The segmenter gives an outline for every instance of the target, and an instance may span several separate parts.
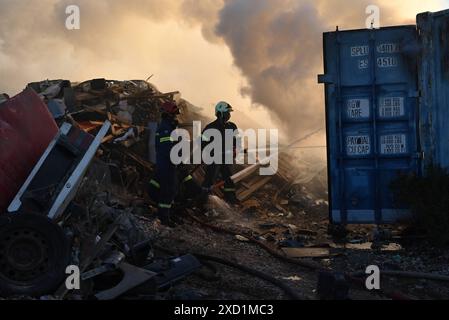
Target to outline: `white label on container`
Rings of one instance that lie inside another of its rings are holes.
[[[400,45],[397,43],[384,43],[377,46],[377,52],[383,54],[389,54],[396,53],[400,52]]]
[[[358,68],[361,69],[367,69],[369,66],[369,60],[367,59],[361,59],[363,60],[359,60],[358,63]]]
[[[379,68],[386,68],[397,67],[398,65],[398,59],[395,57],[379,57],[377,60],[377,64]]]
[[[390,135],[380,136],[381,146],[381,154],[384,155],[390,155],[403,154],[407,153],[407,142],[406,135],[404,134],[394,134]]]
[[[379,103],[379,117],[384,118],[394,118],[401,117],[405,116],[405,109],[404,98],[402,97],[383,97],[385,98],[380,98]]]
[[[370,103],[369,99],[349,99],[346,104],[347,108],[347,114],[348,118],[353,119],[366,119],[370,117]]]
[[[350,136],[346,137],[346,151],[348,156],[363,156],[368,155],[371,153],[371,149],[370,136],[366,135],[362,136]]]
[[[357,46],[351,47],[351,57],[356,57],[367,56],[369,53],[369,46],[365,45],[366,46]]]

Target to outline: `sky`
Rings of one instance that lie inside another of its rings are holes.
[[[323,72],[322,59],[322,32],[333,30],[337,24],[342,29],[365,28],[365,7],[372,3],[381,8],[381,26],[408,24],[415,24],[416,13],[449,9],[449,1],[445,0],[314,0],[94,0],[0,0],[0,91],[13,95],[19,93],[29,82],[59,78],[78,81],[101,77],[118,80],[133,79],[145,79],[152,75],[151,81],[162,91],[181,91],[184,98],[203,109],[205,114],[213,116],[213,105],[222,100],[227,101],[251,120],[266,128],[277,128],[292,140],[324,126],[324,86],[317,84],[316,76]],[[80,30],[67,30],[65,7],[74,4],[80,6]]]

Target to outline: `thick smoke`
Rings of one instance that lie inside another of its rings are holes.
[[[243,0],[229,1],[220,14],[220,22],[216,29],[219,36],[223,38],[231,50],[236,63],[248,80],[248,86],[242,89],[242,93],[249,95],[254,103],[266,106],[280,120],[287,125],[290,132],[295,133],[300,130],[319,127],[322,123],[322,107],[320,103],[323,89],[316,85],[316,75],[322,60],[321,51],[321,34],[325,23],[316,8],[310,3],[285,0],[276,1],[264,0],[251,1]]]
[[[242,93],[250,96],[253,102],[267,107],[278,120],[287,127],[289,134],[298,135],[302,132],[309,132],[324,126],[324,108],[323,87],[317,84],[317,75],[323,71],[322,62],[322,32],[332,30],[339,24],[346,28],[354,27],[363,28],[365,24],[365,8],[373,1],[362,1],[326,0],[316,1],[272,0],[230,0],[220,13],[220,22],[216,28],[217,35],[223,38],[232,51],[236,63],[248,80],[248,86],[242,89]]]
[[[248,82],[240,91],[250,98],[254,104],[265,107],[289,134],[298,135],[324,126],[324,114],[323,87],[317,84],[317,74],[322,73],[322,32],[332,30],[338,25],[344,29],[365,27],[365,7],[370,4],[379,4],[382,10],[382,25],[392,25],[404,23],[401,13],[404,8],[416,7],[419,1],[379,0],[317,0],[114,0],[0,0],[0,90],[17,91],[27,82],[60,74],[69,75],[70,79],[82,79],[88,75],[99,76],[107,70],[121,70],[124,75],[128,69],[138,70],[135,61],[144,59],[147,48],[143,44],[152,39],[145,39],[148,30],[140,30],[136,21],[145,20],[157,23],[173,21],[185,28],[200,27],[203,37],[210,42],[230,49],[236,66]],[[82,12],[82,29],[76,32],[67,31],[64,27],[66,5],[78,4]],[[414,22],[409,14],[406,22]],[[434,0],[432,4],[440,4],[440,0]],[[157,42],[152,49],[157,51]],[[200,82],[197,90],[202,91]],[[182,48],[186,53],[190,48]],[[185,54],[181,51],[173,54]],[[171,56],[167,55],[167,64]],[[221,77],[215,73],[213,77]],[[167,41],[174,41],[167,37]]]

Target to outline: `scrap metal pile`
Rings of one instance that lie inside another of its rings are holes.
[[[5,189],[0,206],[0,296],[19,296],[76,299],[159,298],[164,289],[202,267],[200,261],[193,255],[176,256],[156,255],[153,245],[163,230],[155,218],[156,207],[148,195],[147,188],[153,174],[155,158],[154,141],[162,103],[175,100],[181,111],[180,126],[189,129],[192,121],[209,121],[200,114],[200,109],[181,98],[179,92],[162,93],[145,80],[117,81],[95,79],[80,83],[72,83],[66,80],[49,80],[29,84],[24,92],[10,99],[6,96],[0,107],[0,138],[7,132],[17,140],[17,144],[11,144],[12,139],[0,139],[3,149],[8,151],[0,158],[7,181],[0,181],[0,188]],[[319,205],[302,189],[297,190],[298,182],[303,185],[326,176],[322,168],[310,169],[310,163],[302,164],[311,170],[295,170],[292,164],[295,160],[285,152],[280,155],[280,167],[277,176],[264,177],[258,175],[259,164],[248,166],[236,166],[237,172],[232,178],[238,187],[237,196],[243,203],[243,209],[251,207],[251,197],[269,186],[278,185],[275,203],[280,209],[287,193],[293,201],[313,206]],[[68,275],[67,265],[78,266],[82,285],[79,290],[69,290]],[[204,176],[204,168],[186,166],[200,184]],[[19,158],[27,160],[10,167],[4,165]],[[33,140],[34,149],[27,145],[28,140]],[[214,192],[220,196],[221,192],[218,187]]]
[[[200,117],[193,106],[181,99],[178,92],[163,94],[146,81],[108,81],[103,78],[76,84],[63,80],[47,81],[32,83],[17,97],[3,99],[1,121],[2,149],[9,150],[2,155],[2,188],[9,192],[2,193],[0,223],[0,297],[21,296],[36,297],[47,295],[56,298],[82,298],[113,299],[127,294],[137,298],[142,296],[155,298],[159,290],[181,279],[202,266],[194,256],[154,258],[152,243],[161,228],[155,221],[144,228],[136,216],[151,216],[152,206],[146,194],[146,186],[153,171],[153,164],[149,161],[154,158],[151,139],[160,117],[159,107],[163,102],[176,100],[183,113],[182,117]],[[66,266],[75,266],[80,271],[81,289],[69,291],[70,285],[65,281],[72,270]],[[26,143],[13,145],[14,139],[32,140],[33,135],[41,145],[33,149]],[[39,131],[49,131],[46,136]]]

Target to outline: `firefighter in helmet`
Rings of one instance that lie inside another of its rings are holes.
[[[216,120],[205,127],[202,136],[202,144],[203,148],[209,144],[212,143],[214,138],[208,134],[208,129],[215,129],[219,131],[222,138],[222,163],[213,163],[207,166],[205,179],[202,187],[206,190],[210,189],[216,182],[219,173],[224,182],[224,195],[226,201],[232,204],[237,204],[238,202],[236,195],[235,185],[231,178],[232,174],[232,166],[227,155],[231,155],[233,160],[234,160],[241,142],[239,140],[238,135],[233,135],[233,142],[230,147],[226,145],[225,140],[227,136],[225,131],[230,130],[236,133],[238,129],[235,123],[230,121],[233,110],[232,106],[226,102],[220,102],[216,105],[215,110]]]

